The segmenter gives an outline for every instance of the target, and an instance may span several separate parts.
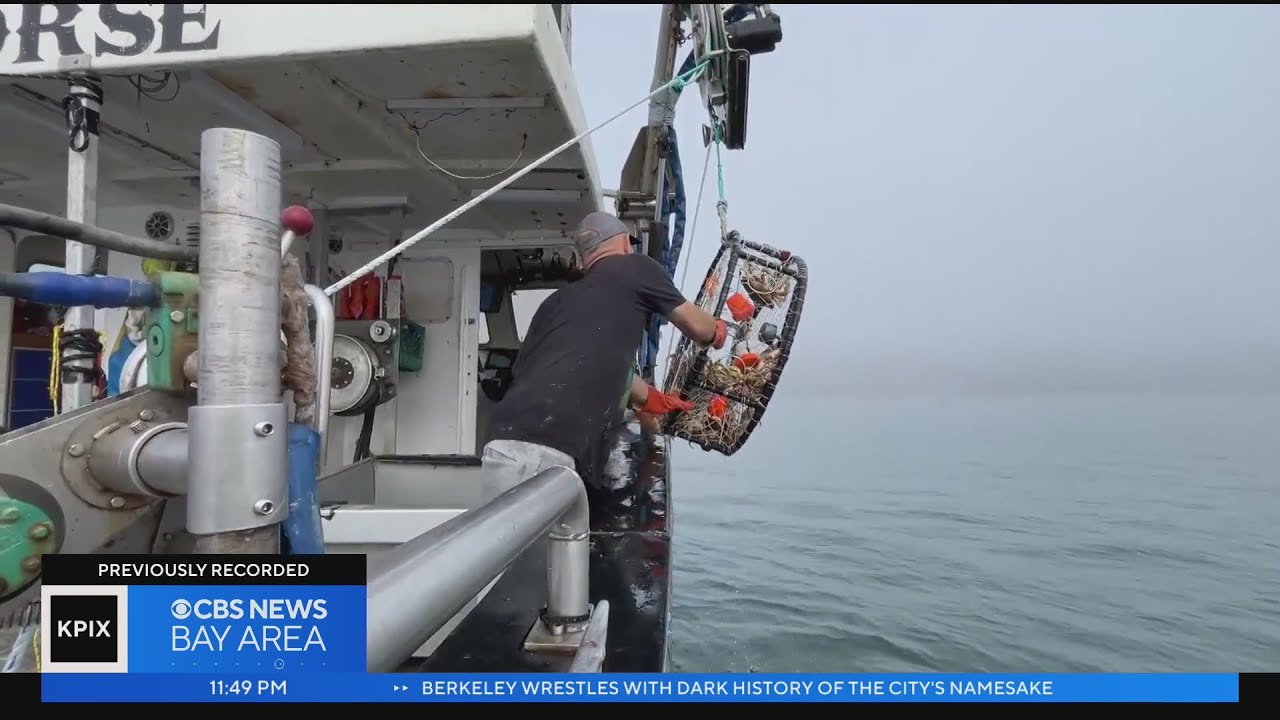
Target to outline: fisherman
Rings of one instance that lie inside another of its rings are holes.
[[[589,451],[619,411],[628,406],[655,416],[692,409],[692,404],[648,385],[635,372],[635,354],[650,314],[660,314],[698,346],[722,348],[727,336],[726,323],[686,300],[656,260],[633,252],[629,228],[612,214],[594,211],[582,219],[573,237],[585,277],[545,298],[530,322],[515,365],[509,390],[493,410],[487,443],[482,457],[490,499],[551,466],[563,466],[580,471],[578,460],[591,456]]]

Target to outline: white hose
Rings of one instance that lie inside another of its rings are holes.
[[[15,673],[21,670],[25,658],[29,655],[33,645],[33,638],[37,625],[30,625],[20,630],[0,672],[7,673]]]
[[[146,385],[147,367],[147,345],[143,343],[135,346],[127,358],[122,368],[119,380],[119,393],[125,393],[141,385]]]

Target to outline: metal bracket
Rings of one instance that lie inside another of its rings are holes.
[[[523,645],[527,652],[576,653],[586,635],[585,631],[590,621],[590,614],[579,622],[563,623],[548,622],[544,615],[540,614],[527,635]],[[591,614],[595,613],[592,607]]]
[[[286,433],[288,418],[284,403],[262,405],[212,405],[191,407],[188,414],[189,476],[187,500],[187,530],[193,534],[204,535],[263,527],[281,522],[287,516]]]
[[[123,510],[141,508],[157,502],[160,498],[148,495],[127,495],[107,487],[95,479],[89,462],[95,450],[95,443],[117,430],[141,428],[144,432],[148,425],[182,421],[188,404],[181,398],[156,392],[148,394],[145,406],[139,410],[137,402],[119,403],[94,407],[95,411],[82,418],[69,419],[69,437],[61,449],[61,466],[62,474],[72,492],[81,500],[94,507],[106,510]]]

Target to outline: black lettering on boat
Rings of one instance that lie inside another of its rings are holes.
[[[95,55],[99,55],[136,56],[144,51],[149,47],[155,36],[155,28],[151,20],[141,11],[130,13],[124,12],[115,4],[105,4],[100,6],[100,20],[107,31],[129,34],[134,40],[130,45],[115,45],[100,35],[96,38]]]
[[[94,36],[92,50],[94,57],[109,56],[134,57],[151,51],[158,54],[218,49],[221,24],[220,19],[209,25],[207,5],[201,5],[195,10],[188,10],[186,4],[162,4],[157,19],[141,9],[123,9],[117,4],[99,4],[96,21],[100,26]],[[18,43],[14,64],[38,63],[47,60],[41,53],[41,40],[47,35],[55,40],[57,57],[72,57],[86,54],[76,34],[76,21],[86,22],[85,6],[78,4],[29,4],[21,4],[19,13],[0,11],[0,53],[10,41]]]
[[[79,4],[22,4],[22,16],[17,33],[19,41],[19,51],[16,63],[38,62],[42,60],[39,54],[40,36],[46,33],[53,35],[56,40],[59,56],[73,56],[85,54],[77,40],[72,22],[83,10]],[[41,18],[46,7],[54,9],[55,16],[50,22],[42,22]]]
[[[185,25],[189,23],[196,23],[201,29],[205,28],[207,5],[201,5],[197,12],[187,13],[185,4],[164,4],[164,9],[160,18],[161,32],[161,42],[157,53],[217,49],[220,29],[219,20],[203,39],[188,43],[183,41]]]

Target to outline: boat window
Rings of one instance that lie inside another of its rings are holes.
[[[523,342],[526,332],[534,314],[543,301],[553,293],[555,289],[533,289],[512,292],[512,307],[519,340]]]

